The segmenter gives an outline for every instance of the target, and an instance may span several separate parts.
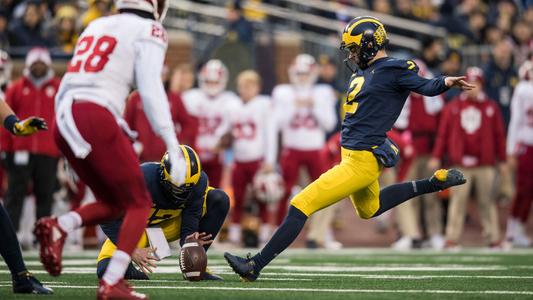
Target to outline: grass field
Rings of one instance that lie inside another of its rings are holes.
[[[515,250],[508,252],[492,252],[482,249],[470,249],[457,253],[418,251],[405,253],[382,249],[359,249],[335,251],[314,251],[293,249],[283,254],[264,270],[259,280],[253,283],[241,283],[238,278],[225,263],[220,252],[209,253],[209,265],[211,269],[224,277],[225,282],[205,282],[195,283],[184,281],[179,274],[176,257],[167,259],[161,262],[156,274],[151,275],[151,281],[134,281],[133,285],[140,291],[146,293],[153,299],[263,299],[267,300],[290,299],[432,299],[533,299],[533,250]],[[65,257],[63,275],[56,278],[48,276],[42,269],[34,252],[25,255],[28,266],[39,279],[55,290],[55,295],[47,298],[54,299],[94,299],[97,282],[94,272],[96,253],[92,250]],[[37,299],[34,295],[14,296],[11,292],[10,276],[5,265],[0,262],[0,299]]]

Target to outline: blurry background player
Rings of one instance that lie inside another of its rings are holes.
[[[138,92],[134,92],[130,97],[125,110],[124,117],[130,128],[138,133],[134,146],[141,162],[157,161],[165,152],[166,150],[164,141],[154,132],[150,123],[144,112],[143,103]],[[172,120],[176,128],[176,134],[181,143],[191,142],[197,128],[197,123],[194,117],[190,116],[185,108],[180,95],[184,88],[190,89],[192,86],[191,78],[189,78],[187,72],[192,73],[185,67],[177,67],[170,77],[170,83],[175,92],[170,89],[166,91]],[[188,137],[183,141],[182,136]]]
[[[210,178],[210,184],[214,187],[220,187],[221,180],[223,169],[223,162],[224,158],[217,147],[221,137],[227,132],[231,112],[240,105],[240,101],[234,93],[226,90],[228,78],[228,71],[224,64],[219,60],[209,60],[201,69],[198,75],[199,88],[184,92],[183,99],[186,108],[189,113],[198,119],[198,131],[194,145],[202,162],[203,168]]]
[[[9,216],[2,203],[0,201],[0,235],[1,239],[0,246],[0,253],[8,267],[12,278],[13,293],[52,294],[52,290],[42,285],[27,269],[23,260],[15,229],[14,229]],[[19,136],[25,136],[34,134],[39,130],[47,130],[47,124],[43,119],[31,117],[19,122],[18,118],[5,101],[3,92],[5,87],[9,81],[11,74],[11,62],[8,54],[4,51],[0,50],[0,119],[4,126],[11,134]]]
[[[124,112],[128,95],[133,87],[137,87],[144,105],[144,110],[155,132],[164,140],[172,166],[170,175],[175,183],[183,184],[186,172],[186,165],[177,140],[166,95],[160,78],[167,46],[167,34],[161,23],[165,16],[169,3],[164,0],[117,0],[115,4],[120,14],[100,18],[89,24],[80,37],[73,57],[62,80],[56,100],[56,125],[54,132],[56,143],[80,178],[89,186],[98,200],[61,216],[57,218],[43,218],[37,222],[35,232],[40,243],[40,258],[46,270],[53,276],[60,275],[62,267],[62,251],[67,234],[81,227],[97,224],[124,216],[116,248],[97,290],[97,298],[146,299],[145,295],[135,292],[123,278],[139,239],[145,228],[145,223],[138,221],[147,219],[152,204],[137,158],[130,141],[131,131],[121,116]]]
[[[202,236],[201,241],[206,251],[218,233],[225,219],[229,209],[229,199],[224,191],[210,187],[207,176],[202,170],[200,161],[197,154],[190,146],[180,145],[180,149],[184,152],[187,168],[187,174],[184,184],[175,184],[169,176],[170,166],[168,155],[164,155],[161,162],[148,162],[141,165],[145,181],[153,202],[151,213],[147,221],[147,227],[156,227],[161,228],[168,243],[180,239],[180,245],[183,245],[186,239],[191,236]],[[131,262],[125,275],[125,279],[148,279],[146,274],[156,267],[156,259],[153,253],[154,249],[150,247],[147,235],[143,233],[132,256],[132,261],[138,265],[142,272],[138,271]],[[123,220],[119,219],[111,222],[102,223],[100,226],[108,238],[103,245],[98,257],[97,272],[98,278],[102,277],[115,250],[120,226]],[[222,280],[222,278],[207,271],[203,276],[203,280]]]
[[[519,70],[520,80],[514,92],[511,107],[511,119],[508,132],[507,147],[508,162],[516,172],[516,193],[507,224],[507,230],[506,237],[508,241],[513,243],[514,246],[527,247],[531,245],[531,240],[527,235],[525,231],[525,226],[529,217],[533,200],[533,93],[533,56],[521,66]]]
[[[54,141],[52,131],[44,131],[26,138],[16,137],[2,132],[1,150],[6,153],[6,167],[8,179],[8,188],[6,194],[6,208],[12,219],[15,230],[19,231],[20,219],[25,197],[28,191],[28,187],[31,182],[36,205],[36,219],[51,215],[53,196],[56,184],[56,178],[57,166],[60,153]],[[59,86],[60,80],[54,76],[50,54],[46,48],[34,48],[28,52],[25,61],[25,67],[22,77],[12,82],[5,92],[5,101],[18,116],[25,118],[32,115],[42,116],[52,129],[55,123],[54,100]]]
[[[415,155],[408,170],[405,180],[430,177],[433,172],[428,166],[438,126],[439,116],[444,104],[442,95],[430,97],[411,92],[394,127],[404,133],[410,135]],[[392,245],[397,249],[409,249],[413,247],[413,241],[422,238],[421,230],[420,209],[424,214],[425,228],[432,248],[440,249],[444,246],[442,211],[442,204],[435,193],[420,196],[403,203],[396,208],[396,217],[401,238]],[[430,79],[434,77],[421,60],[414,60],[419,67],[419,75],[425,78]]]
[[[273,172],[275,167],[277,151],[277,136],[276,127],[271,100],[266,96],[259,95],[261,88],[261,79],[255,71],[249,70],[240,73],[237,78],[237,88],[242,104],[236,111],[231,112],[231,128],[232,146],[235,161],[232,173],[232,183],[235,200],[233,207],[228,239],[233,243],[241,245],[241,221],[245,208],[245,198],[247,187],[251,187],[255,177],[259,173]],[[259,230],[259,244],[267,241],[271,233],[269,222],[269,211],[266,203],[260,201],[252,194],[261,222]]]
[[[317,63],[311,55],[305,54],[299,54],[288,68],[290,84],[281,84],[276,86],[272,93],[278,128],[281,132],[282,138],[282,151],[280,161],[282,175],[285,182],[285,195],[279,203],[277,214],[276,223],[280,225],[287,213],[288,201],[294,187],[298,180],[301,167],[305,167],[311,180],[316,180],[327,167],[321,152],[326,142],[326,133],[334,129],[337,120],[335,109],[335,94],[331,86],[316,83],[319,71]]]
[[[503,168],[506,160],[505,145],[505,134],[503,120],[497,103],[489,98],[482,90],[485,82],[482,69],[475,67],[471,67],[466,70],[467,81],[474,83],[476,87],[462,93],[446,105],[442,113],[434,149],[432,154],[433,158],[429,162],[429,168],[439,168],[442,160],[445,156],[452,167],[460,169],[468,183],[457,187],[451,192],[451,197],[448,209],[448,220],[446,228],[446,248],[458,248],[463,228],[467,207],[473,186],[476,188],[475,192],[478,203],[478,209],[484,237],[488,246],[496,248],[501,246],[496,201],[494,196],[497,167]]]

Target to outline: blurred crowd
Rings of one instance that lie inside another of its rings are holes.
[[[112,13],[112,0],[88,0],[88,8],[82,10],[78,5],[79,1],[67,0],[0,0],[0,48],[16,52],[21,51],[26,52],[33,47],[45,47],[57,54],[69,54],[73,51],[80,33],[92,20]]]
[[[529,1],[424,1],[390,0],[374,1],[336,1],[339,8],[337,14],[311,9],[314,14],[345,21],[353,17],[343,13],[343,7],[353,6],[445,27],[449,34],[447,39],[421,37],[422,51],[410,54],[420,68],[420,76],[464,75],[478,87],[469,93],[451,89],[441,96],[428,98],[412,93],[390,137],[402,147],[402,161],[398,167],[384,172],[381,185],[430,176],[438,167],[455,167],[464,171],[469,183],[451,191],[407,202],[378,220],[382,225],[395,224],[399,239],[391,245],[399,250],[423,247],[456,249],[460,246],[464,223],[473,221],[468,202],[475,198],[485,246],[500,249],[510,246],[531,246],[526,230],[533,194],[533,183],[526,177],[533,169],[533,129],[533,3]],[[340,159],[339,135],[346,82],[339,80],[338,57],[301,54],[295,57],[283,71],[289,80],[287,84],[279,83],[271,70],[273,63],[267,59],[246,59],[246,54],[262,56],[260,46],[253,52],[245,52],[255,42],[252,21],[265,20],[260,11],[251,11],[237,1],[228,10],[227,34],[211,55],[220,59],[212,59],[200,65],[182,64],[162,74],[180,142],[195,146],[212,185],[232,191],[234,202],[225,239],[237,245],[256,246],[267,240],[273,229],[284,217],[291,196]],[[53,72],[53,54],[72,52],[82,29],[94,19],[113,13],[112,0],[90,0],[87,7],[81,8],[78,1],[0,0],[0,49],[13,53],[25,53],[23,75],[19,78],[10,79],[11,66],[7,53],[0,54],[0,84],[8,102],[20,118],[32,115],[43,116],[52,127],[54,120],[53,101],[60,80]],[[52,214],[52,202],[68,203],[67,209],[74,208],[91,196],[63,162],[50,134],[43,132],[26,139],[2,133],[0,147],[8,184],[3,199],[17,229],[21,220],[24,198],[32,194],[36,197],[36,217]],[[152,131],[143,111],[139,95],[133,93],[123,118],[139,135],[134,145],[141,161],[159,161],[164,151],[164,144]],[[332,207],[312,216],[306,240],[307,247],[341,248],[342,244],[336,240],[334,232],[339,207]],[[477,67],[465,66],[462,48],[469,45],[488,46]],[[242,60],[223,59],[228,48],[233,57],[243,49]],[[499,217],[501,203],[513,203],[503,217]],[[507,219],[506,233],[502,233],[499,218]],[[270,0],[269,4],[286,5],[285,1]],[[234,41],[240,43],[243,48],[231,46]]]

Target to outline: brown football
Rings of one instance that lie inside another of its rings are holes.
[[[191,281],[200,281],[202,277],[206,270],[207,264],[207,256],[205,251],[197,239],[187,239],[184,244],[181,248],[179,262],[180,268],[184,279]]]

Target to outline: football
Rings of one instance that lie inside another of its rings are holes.
[[[191,281],[200,281],[202,277],[206,270],[207,264],[207,256],[205,250],[201,245],[197,239],[187,239],[184,244],[181,248],[180,254],[179,261],[180,268],[184,279]]]

